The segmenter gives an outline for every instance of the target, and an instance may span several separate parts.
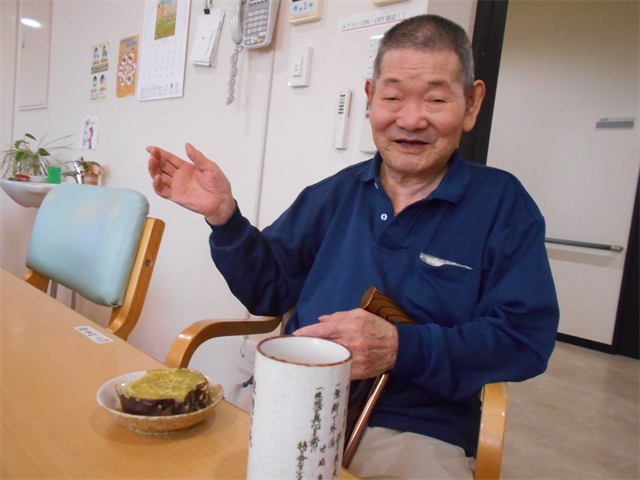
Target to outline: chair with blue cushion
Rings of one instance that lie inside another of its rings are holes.
[[[94,303],[112,308],[108,329],[121,338],[126,340],[138,321],[144,303],[164,229],[164,221],[148,217],[149,205],[145,196],[133,190],[98,187],[89,185],[63,184],[51,190],[42,203],[35,220],[27,252],[26,265],[29,270],[23,279],[46,293],[50,280],[66,287]]]

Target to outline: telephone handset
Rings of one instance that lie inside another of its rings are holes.
[[[278,7],[281,0],[233,0],[231,8],[231,37],[236,46],[231,59],[231,66],[227,104],[230,105],[235,99],[235,82],[238,71],[237,67],[239,55],[243,48],[259,48],[267,46],[272,42]]]
[[[233,42],[237,45],[242,45],[246,48],[260,48],[270,44],[273,38],[273,34],[280,0],[233,0],[231,11],[231,34]]]

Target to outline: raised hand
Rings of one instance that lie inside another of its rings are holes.
[[[193,163],[183,160],[171,153],[154,146],[146,147],[151,156],[149,160],[148,168],[153,181],[153,187],[156,193],[163,198],[168,199],[192,211],[204,215],[209,224],[218,225],[225,223],[232,215],[236,207],[229,181],[217,164],[207,158],[191,145],[187,143],[185,149],[188,157]]]
[[[326,315],[319,318],[320,323],[301,328],[292,334],[296,336],[307,336],[318,337],[332,340],[346,347],[352,352],[353,356],[351,371],[351,379],[354,380],[374,377],[391,369],[395,364],[398,347],[398,334],[395,325],[365,310],[359,308],[354,310]]]

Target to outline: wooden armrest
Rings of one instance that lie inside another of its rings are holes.
[[[202,320],[194,323],[182,331],[171,347],[164,363],[168,366],[174,368],[186,368],[188,365],[194,352],[201,344],[210,339],[223,336],[242,335],[247,335],[265,333],[275,330],[282,321],[282,317],[265,317],[265,318],[249,320],[245,319],[223,320]]]
[[[480,431],[474,480],[498,480],[500,476],[506,415],[507,393],[507,383],[493,383],[485,385],[481,393],[482,411]]]

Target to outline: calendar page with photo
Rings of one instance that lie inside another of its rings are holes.
[[[182,97],[183,93],[190,8],[190,0],[145,0],[144,22],[139,57],[139,67],[137,83],[137,97],[140,101],[167,98]]]

